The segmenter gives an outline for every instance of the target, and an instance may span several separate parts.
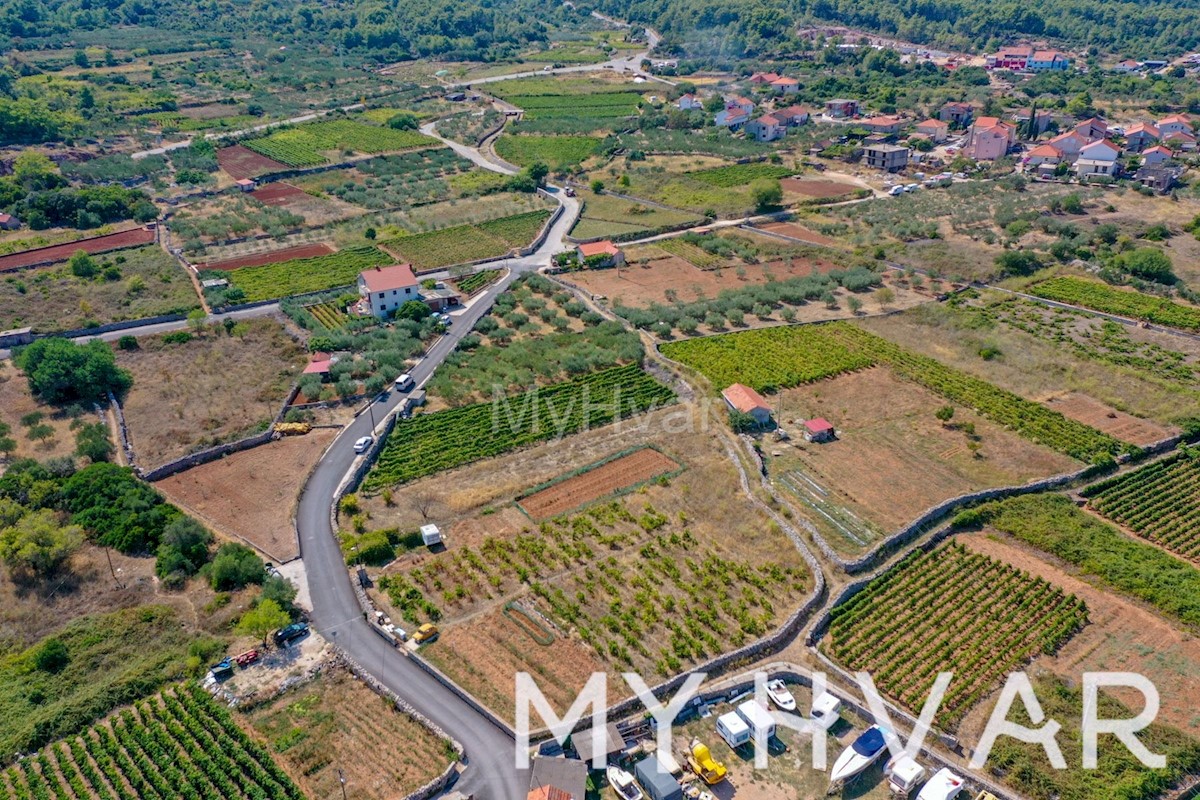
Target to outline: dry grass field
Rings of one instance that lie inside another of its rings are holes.
[[[118,364],[132,373],[135,383],[122,404],[138,463],[148,469],[185,454],[260,430],[274,417],[305,361],[304,349],[290,337],[281,323],[268,317],[239,322],[230,336],[221,328],[207,328],[185,343],[171,344],[161,336],[141,339],[138,351],[117,351]]]
[[[443,741],[410,717],[393,707],[343,668],[331,668],[303,686],[237,718],[252,736],[262,738],[272,755],[309,799],[330,800],[341,797],[340,772],[344,774],[346,795],[367,800],[391,800],[404,797],[439,775],[449,761],[449,751]]]
[[[15,458],[29,457],[44,460],[51,457],[71,455],[75,449],[75,434],[70,428],[73,419],[59,409],[36,400],[31,394],[24,374],[9,360],[0,361],[0,422],[8,426],[9,431],[5,438],[12,438],[16,444],[16,451],[11,455]],[[28,435],[32,427],[22,424],[21,420],[31,414],[41,414],[38,425],[50,425],[55,435],[42,441],[36,441]],[[85,415],[85,421],[95,421],[95,416],[89,413]]]
[[[248,542],[275,562],[286,562],[300,556],[292,515],[299,493],[308,474],[338,432],[332,429],[317,429],[304,436],[288,437],[181,472],[155,483],[155,487],[171,501],[202,521],[216,532]]]
[[[947,498],[989,487],[1014,485],[1076,469],[1079,463],[1004,429],[965,408],[957,408],[948,426],[936,419],[935,413],[946,401],[916,384],[901,380],[882,366],[786,390],[773,399],[778,403],[777,419],[792,435],[790,441],[764,443],[769,472],[776,485],[821,532],[833,546],[850,553],[859,552],[880,537],[912,521],[926,509]],[[800,421],[816,416],[827,417],[838,430],[838,441],[821,444],[804,442]]]

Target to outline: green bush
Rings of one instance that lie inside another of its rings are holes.
[[[251,584],[262,584],[266,578],[265,566],[261,558],[250,548],[239,543],[227,542],[219,548],[212,561],[206,568],[208,580],[215,591],[229,591],[241,588]]]

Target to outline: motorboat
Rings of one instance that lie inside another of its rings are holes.
[[[614,765],[609,765],[606,770],[606,776],[609,784],[623,800],[642,800],[643,793],[631,774]]]
[[[831,781],[835,783],[847,780],[861,773],[878,760],[888,749],[883,729],[878,725],[874,725],[861,734],[840,754],[835,762],[831,775]]]
[[[795,699],[782,680],[776,679],[769,681],[766,685],[766,689],[768,697],[780,710],[790,712],[796,710],[797,706]]]
[[[917,796],[917,800],[952,800],[958,797],[964,788],[964,779],[944,767],[937,772],[921,790]]]

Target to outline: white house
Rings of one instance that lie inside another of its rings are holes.
[[[728,407],[732,410],[747,414],[754,418],[758,424],[764,424],[769,421],[771,414],[771,407],[761,395],[751,388],[739,383],[735,383],[723,390],[722,395]]]
[[[1118,170],[1117,159],[1120,153],[1119,148],[1107,140],[1101,140],[1088,144],[1080,149],[1079,156],[1074,165],[1074,170],[1078,176],[1083,177],[1094,175],[1114,176]]]
[[[746,124],[745,128],[748,134],[752,135],[757,141],[764,142],[773,141],[782,138],[786,135],[787,125],[775,115],[767,114]]]
[[[1168,148],[1161,145],[1157,145],[1144,150],[1141,155],[1143,165],[1148,166],[1155,166],[1169,160],[1173,157],[1172,151]]]
[[[1183,132],[1189,134],[1194,134],[1193,126],[1188,116],[1183,114],[1174,114],[1159,120],[1156,126],[1163,137],[1174,133]]]
[[[358,280],[359,294],[368,302],[371,313],[376,317],[385,318],[392,314],[406,302],[419,299],[418,283],[410,265],[405,263],[386,267],[378,267],[360,273]]]
[[[676,103],[677,107],[681,110],[687,111],[701,109],[703,108],[703,103],[695,94],[687,93],[678,98]]]

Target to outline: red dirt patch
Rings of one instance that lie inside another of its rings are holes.
[[[537,520],[553,517],[675,469],[679,466],[675,461],[654,449],[647,447],[612,460],[548,487],[519,500],[519,505],[532,518]]]
[[[152,243],[156,236],[154,228],[142,227],[107,235],[88,238],[72,242],[24,251],[0,257],[0,272],[40,264],[48,264],[66,260],[79,249],[91,254],[95,254]]]
[[[285,182],[268,183],[256,190],[249,193],[254,199],[266,205],[275,206],[285,206],[293,199],[298,197],[302,198],[308,196],[303,190]]]
[[[294,259],[312,257],[331,254],[335,251],[326,243],[315,243],[277,250],[238,258],[199,264],[195,265],[200,269],[230,271],[242,268],[266,265]]]
[[[825,198],[836,197],[853,192],[860,187],[850,184],[827,180],[809,180],[797,178],[785,178],[780,181],[783,191],[796,193],[816,198]]]
[[[1115,410],[1092,398],[1078,393],[1069,393],[1048,398],[1045,402],[1046,405],[1070,418],[1095,428],[1120,440],[1141,446],[1148,445],[1171,436],[1173,431],[1148,420],[1142,419],[1120,411]]]
[[[801,241],[819,245],[833,245],[833,240],[793,222],[770,223],[760,226],[760,230],[777,234]]]
[[[218,150],[217,155],[218,163],[221,169],[235,179],[253,178],[268,173],[286,171],[287,166],[259,154],[241,145],[234,145]]]

